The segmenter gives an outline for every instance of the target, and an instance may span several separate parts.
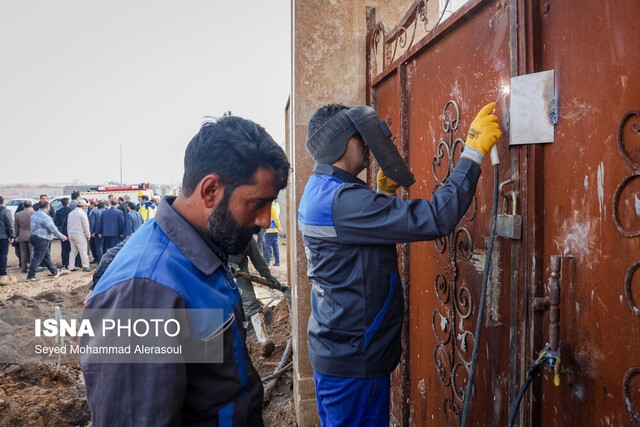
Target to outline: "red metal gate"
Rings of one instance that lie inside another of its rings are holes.
[[[640,31],[636,22],[640,6],[637,1],[471,0],[436,26],[439,17],[429,2],[417,1],[393,30],[375,20],[375,10],[369,11],[368,75],[370,102],[398,136],[397,143],[416,177],[416,183],[402,195],[409,198],[430,198],[457,162],[469,124],[480,107],[496,98],[501,87],[512,76],[555,69],[559,116],[553,144],[509,147],[508,132],[500,142],[501,181],[512,180],[504,188],[518,194],[524,234],[521,240],[496,239],[470,419],[470,425],[506,425],[509,410],[538,351],[549,341],[549,316],[545,312],[554,255],[564,255],[558,276],[560,302],[557,308],[562,371],[559,387],[553,384],[553,370],[546,368],[527,393],[517,420],[527,425],[629,425],[640,420],[640,271],[640,142],[638,124],[640,120]],[[403,363],[394,375],[392,414],[404,424],[459,425],[468,375],[490,222],[493,176],[486,160],[475,201],[455,231],[444,239],[402,246],[401,260],[408,314],[405,324]],[[508,102],[501,102],[496,110],[506,131],[509,124]]]

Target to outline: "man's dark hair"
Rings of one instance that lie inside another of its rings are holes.
[[[277,191],[286,188],[290,166],[283,150],[271,137],[262,126],[243,118],[227,114],[222,117],[204,123],[198,133],[190,142],[185,152],[182,191],[187,197],[191,195],[200,181],[207,175],[214,173],[220,178],[222,185],[229,189],[229,195],[240,185],[254,185],[254,175],[258,168],[262,167],[273,170],[277,177]]]
[[[342,104],[328,104],[324,106],[317,109],[310,118],[308,124],[308,135],[312,135],[314,133],[336,114],[343,110],[347,110],[350,108]]]
[[[122,197],[118,197],[118,202],[122,203],[124,202],[124,198]]]
[[[106,206],[104,201],[99,201],[97,205],[98,209],[102,209]]]
[[[32,205],[33,205],[31,201],[28,200],[23,203],[23,207],[26,208],[32,207]]]
[[[42,198],[44,196],[45,197],[49,197],[45,194],[41,194],[39,198]]]
[[[112,206],[116,206],[117,204],[117,200],[114,199],[110,201],[110,205]]]
[[[65,197],[61,199],[61,205],[64,206],[68,206],[69,204],[69,199]]]
[[[89,204],[91,206],[96,206],[96,202],[94,201],[90,201]]]
[[[46,209],[49,204],[51,204],[47,201],[43,201],[45,202],[40,202],[40,209]]]
[[[126,202],[126,206],[132,211],[136,210],[136,205],[132,202],[128,201],[130,202]]]
[[[75,200],[80,197],[80,192],[78,191],[73,191],[71,194],[71,200]]]
[[[140,197],[145,201],[148,201],[149,199],[150,198],[146,195],[144,195]]]
[[[4,199],[1,195],[0,198],[0,204],[4,204]]]

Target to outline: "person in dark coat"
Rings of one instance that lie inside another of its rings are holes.
[[[20,261],[20,267],[22,272],[26,274],[28,266],[33,254],[33,247],[30,241],[31,228],[30,227],[30,218],[35,212],[32,207],[32,203],[28,200],[18,206],[22,208],[19,213],[17,209],[14,218],[14,225],[16,237],[14,244],[18,243],[17,248],[21,249],[18,253]]]
[[[103,256],[104,250],[103,245],[104,241],[103,237],[98,234],[99,227],[101,226],[101,216],[105,209],[105,201],[101,201],[97,203],[97,208],[91,211],[89,218],[90,226],[90,230],[92,237],[94,241],[96,253],[95,256],[95,260],[98,264]]]
[[[39,199],[39,203],[36,203],[33,207],[35,212],[36,211],[37,211],[43,206],[44,202],[48,202],[48,197],[46,194],[42,194]],[[55,217],[56,211],[53,206],[49,205],[49,211],[48,213],[50,217],[55,221]]]
[[[14,247],[16,256],[19,260],[19,265],[22,270],[23,268],[21,249],[21,246],[18,240],[18,233],[19,232],[15,231],[16,238],[12,244]],[[14,228],[16,227],[15,222],[15,215],[21,212],[25,209],[23,202],[18,205],[18,207],[14,213]],[[27,252],[28,260],[30,260],[32,250]],[[32,207],[32,203],[28,204]]]
[[[93,230],[90,225],[90,228],[92,235],[89,242],[89,246],[90,252],[93,258],[91,261],[91,264],[97,263],[97,256],[95,244],[95,238],[93,235]],[[97,209],[97,203],[94,201],[90,201],[87,213],[87,216],[90,221],[91,216],[91,212]]]
[[[68,237],[67,224],[67,219],[70,212],[72,212],[72,208],[69,206],[69,199],[65,197],[61,199],[61,208],[56,212],[55,216],[54,223],[61,233]],[[62,265],[64,269],[69,269],[69,256],[71,248],[69,240],[61,242],[61,253]]]
[[[126,216],[125,225],[124,238],[128,237],[140,227],[143,223],[143,219],[140,213],[136,210],[136,206],[131,202],[127,202],[123,203],[126,205],[128,211]]]
[[[98,230],[98,236],[104,238],[103,250],[107,250],[115,246],[120,242],[120,238],[124,237],[124,216],[121,211],[117,209],[117,202],[115,199],[110,202],[111,207],[103,212]]]
[[[7,267],[7,260],[9,245],[13,243],[15,235],[14,228],[14,223],[11,212],[4,206],[4,198],[0,196],[0,278],[3,276],[7,276],[6,265]]]
[[[122,212],[126,222],[127,213],[128,213],[127,205],[123,197],[119,197],[117,198],[118,204],[117,208]]]
[[[78,205],[78,201],[80,197],[80,192],[78,191],[73,191],[71,195],[71,200],[69,204],[71,211],[75,210]]]

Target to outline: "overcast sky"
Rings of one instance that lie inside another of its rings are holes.
[[[289,0],[250,1],[246,0],[171,0],[98,1],[90,0],[0,0],[0,183],[69,183],[75,181],[91,184],[120,180],[119,150],[123,147],[123,180],[128,183],[149,182],[156,184],[181,181],[184,149],[199,128],[205,116],[219,116],[227,110],[262,124],[278,143],[284,142],[284,109],[290,89],[290,19]]]

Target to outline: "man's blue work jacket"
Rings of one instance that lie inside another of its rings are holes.
[[[312,175],[307,182],[299,208],[298,226],[304,240],[308,273],[312,285],[311,296],[312,311],[308,325],[308,342],[309,356],[314,370],[327,375],[363,378],[389,374],[396,367],[401,355],[401,332],[404,310],[402,283],[398,274],[397,243],[431,240],[451,233],[466,211],[472,201],[481,170],[477,164],[463,157],[442,187],[435,194],[432,201],[421,199],[407,201],[374,192],[363,181],[343,170],[330,165],[316,164]]]
[[[102,309],[112,312],[117,309],[132,308],[222,309],[225,322],[231,325],[223,331],[223,363],[89,363],[83,358],[83,371],[93,426],[155,426],[220,425],[263,426],[262,411],[263,389],[261,380],[251,361],[245,342],[246,332],[240,294],[222,253],[216,252],[204,236],[171,207],[175,196],[164,198],[155,218],[144,223],[129,239],[113,260],[95,287],[85,309]],[[204,336],[217,329],[219,325],[197,325]]]

